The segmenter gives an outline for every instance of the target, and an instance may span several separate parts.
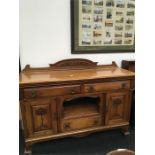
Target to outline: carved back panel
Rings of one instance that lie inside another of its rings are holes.
[[[97,66],[97,62],[94,62],[90,60],[84,59],[64,59],[66,60],[59,61],[54,64],[50,64],[50,68],[53,69],[82,69],[95,67]]]

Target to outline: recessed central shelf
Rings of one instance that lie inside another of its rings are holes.
[[[98,115],[99,113],[99,106],[100,98],[98,97],[82,97],[78,98],[70,100],[65,100],[63,104],[64,110],[64,119],[67,119],[76,118],[90,116],[94,115]]]

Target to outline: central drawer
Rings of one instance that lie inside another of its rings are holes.
[[[102,91],[109,90],[124,89],[129,89],[130,87],[130,82],[128,79],[127,81],[123,81],[111,82],[97,83],[89,84],[85,84],[84,87],[84,92],[87,93],[99,92]]]
[[[68,95],[79,94],[81,92],[81,88],[80,85],[73,85],[71,86],[65,86],[49,87],[44,87],[36,88],[24,89],[24,97],[27,98],[43,97],[48,96],[53,96],[64,95]]]
[[[85,117],[73,119],[66,120],[66,119],[63,120],[61,125],[61,129],[62,133],[64,131],[68,131],[80,129],[83,129],[91,127],[96,127],[102,125],[102,120],[100,116],[95,116],[91,117]]]

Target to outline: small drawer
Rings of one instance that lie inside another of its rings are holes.
[[[94,117],[95,116],[91,117],[79,118],[67,120],[63,120],[62,127],[61,126],[62,130],[63,131],[67,131],[74,130],[83,129],[91,127],[96,127],[101,125],[102,124],[101,117],[99,116]]]
[[[33,98],[40,97],[51,96],[66,95],[70,95],[79,94],[81,92],[81,88],[80,85],[74,85],[70,86],[56,87],[47,87],[28,89],[24,89],[24,97],[27,98]]]
[[[84,92],[89,93],[98,92],[108,90],[124,89],[129,89],[130,87],[130,81],[118,81],[120,82],[116,81],[118,82],[107,82],[101,83],[87,84],[84,85]]]

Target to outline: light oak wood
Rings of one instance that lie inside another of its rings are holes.
[[[102,120],[100,116],[98,115],[99,116],[94,116],[90,117],[92,116],[77,118],[68,120],[64,120],[63,119],[61,128],[62,130],[61,129],[62,133],[64,131],[68,131],[82,129],[87,128],[94,127],[102,125]]]
[[[102,92],[106,90],[111,90],[111,89],[115,90],[120,89],[129,89],[130,87],[130,82],[129,80],[127,81],[112,82],[97,83],[89,84],[85,84],[84,87],[84,91],[87,93],[98,92]]]
[[[77,104],[78,105],[73,104],[69,106],[64,109],[64,119],[68,119],[80,117],[86,116],[95,115],[99,113],[98,109],[99,109],[98,105],[90,103],[84,102],[83,103],[81,102]]]
[[[96,67],[83,69],[70,69],[69,71],[63,70],[53,70],[49,68],[31,69],[31,68],[27,70],[21,72],[19,81],[21,86],[24,85],[28,84],[47,83],[55,83],[77,81],[82,80],[88,80],[109,78],[116,77],[130,77],[134,76],[134,73],[130,71],[123,69],[117,67],[113,65],[111,65],[103,66],[101,65]]]
[[[54,96],[67,95],[72,94],[70,95],[77,94],[81,93],[81,89],[80,85],[72,85],[70,86],[64,86],[50,87],[36,88],[32,88],[24,89],[24,97],[26,98],[39,97]]]
[[[128,110],[129,98],[129,92],[127,91],[118,91],[120,92],[108,93],[107,96],[107,105],[108,111],[106,119],[106,123],[107,125],[120,123],[123,122],[127,122],[128,120],[127,116],[129,112]]]
[[[97,65],[97,63],[84,59],[71,59],[58,62],[45,68],[31,68],[28,64],[20,74],[20,102],[24,128],[26,152],[30,152],[33,143],[71,136],[77,136],[86,135],[91,133],[110,129],[119,128],[123,130],[126,134],[128,131],[132,93],[134,89],[134,73],[117,67],[116,62],[109,65]]]

